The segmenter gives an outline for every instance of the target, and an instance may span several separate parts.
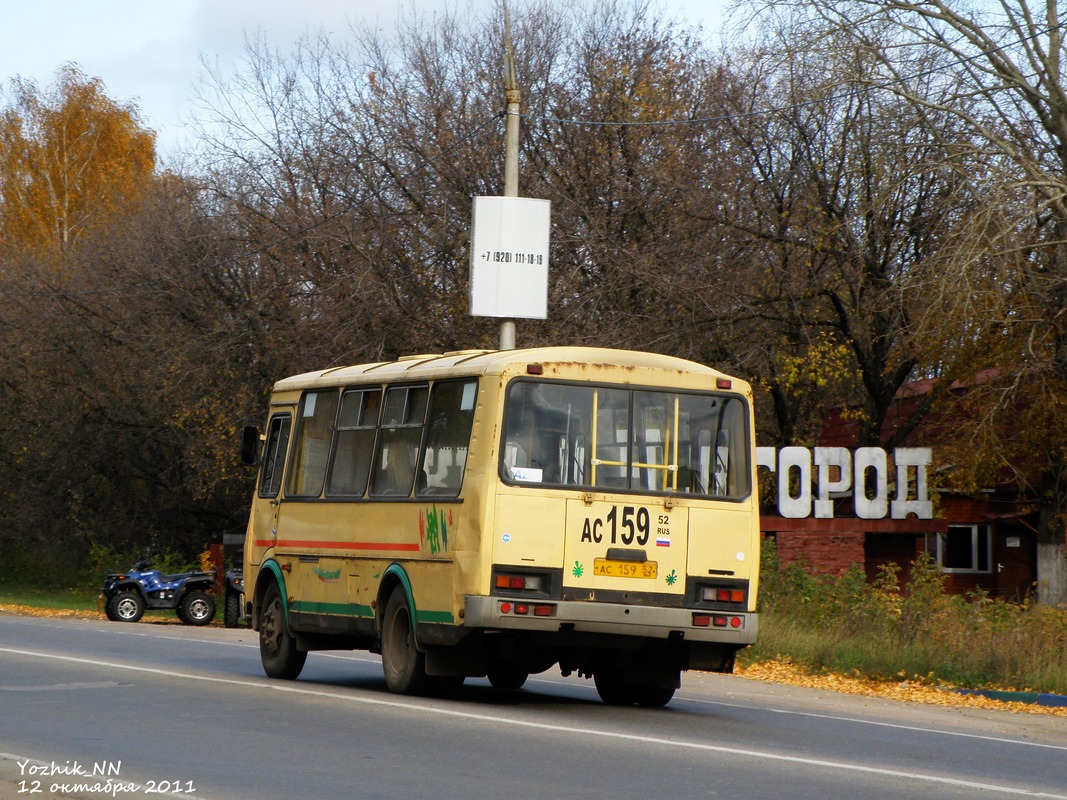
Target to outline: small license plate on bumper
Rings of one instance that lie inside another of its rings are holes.
[[[594,562],[594,574],[598,576],[627,578],[656,579],[658,568],[657,562],[642,562],[596,558]]]

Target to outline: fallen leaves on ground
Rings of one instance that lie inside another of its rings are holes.
[[[1043,706],[1032,703],[1002,701],[980,696],[961,694],[949,687],[924,682],[920,679],[889,680],[868,678],[858,674],[850,675],[814,671],[794,662],[785,656],[776,659],[737,666],[735,673],[741,677],[759,681],[835,691],[847,694],[935,705],[1044,714],[1067,717],[1067,708]]]
[[[53,618],[105,619],[103,612],[80,609],[54,609],[15,604],[0,603],[0,613],[7,613],[19,615]],[[171,609],[169,617],[157,617],[144,616],[140,622],[152,624],[181,624]]]
[[[83,610],[42,608],[15,604],[0,604],[0,612],[41,617],[58,618],[62,617],[71,618],[94,618],[102,615],[95,612]]]

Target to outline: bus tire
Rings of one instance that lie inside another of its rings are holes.
[[[518,690],[525,684],[530,673],[519,666],[508,663],[491,663],[486,676],[493,687],[500,690]]]
[[[412,619],[403,587],[398,585],[393,590],[386,605],[385,613],[382,620],[381,649],[383,670],[387,686],[393,693],[407,695],[424,693],[428,684],[428,677],[425,670],[425,655],[416,648]]]
[[[673,697],[676,688],[670,687],[663,687],[647,686],[645,687],[638,687],[635,691],[635,697],[637,705],[648,708],[660,708],[666,706]]]
[[[605,704],[619,706],[631,706],[637,703],[637,697],[636,690],[626,684],[623,670],[607,667],[601,667],[594,672],[594,682],[598,693],[601,699]]]
[[[276,583],[272,583],[266,590],[261,614],[259,634],[261,661],[266,675],[272,678],[292,680],[299,676],[307,657],[307,652],[298,650],[294,639],[289,631],[280,592]]]

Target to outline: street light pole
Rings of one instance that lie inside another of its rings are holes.
[[[520,120],[520,94],[516,78],[509,15],[506,0],[502,0],[504,13],[505,41],[505,76],[507,109],[506,113],[505,148],[504,197],[519,197],[518,173],[519,126]],[[501,320],[500,333],[500,350],[515,349],[515,321],[510,319]]]

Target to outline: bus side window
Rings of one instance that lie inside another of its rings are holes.
[[[342,398],[326,490],[327,496],[339,496],[358,497],[363,495],[368,482],[381,401],[381,390],[376,389],[347,391]]]
[[[259,484],[259,496],[264,497],[275,497],[280,492],[282,473],[282,469],[287,451],[291,426],[291,417],[287,414],[276,416],[272,419],[269,426]]]
[[[297,428],[294,439],[294,449],[288,475],[287,496],[318,497],[322,492],[326,471],[338,398],[337,390],[307,392],[302,398]]]
[[[434,385],[430,406],[428,427],[416,492],[420,496],[438,496],[455,497],[460,493],[473,422],[477,385],[476,381],[459,382],[440,382]]]
[[[407,497],[411,494],[415,473],[416,455],[421,442],[427,404],[428,386],[405,387],[389,387],[385,394],[381,425],[371,481],[371,496]]]

